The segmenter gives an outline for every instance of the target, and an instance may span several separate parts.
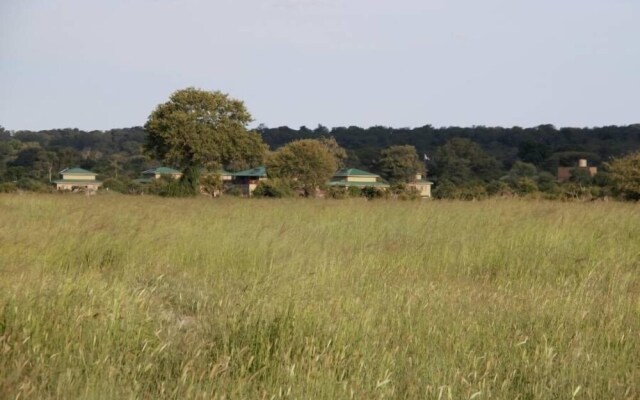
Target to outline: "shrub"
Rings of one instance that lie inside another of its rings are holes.
[[[383,190],[373,187],[364,187],[360,190],[361,196],[368,198],[366,199],[369,199],[381,198],[385,197],[385,193]]]
[[[200,176],[200,193],[215,197],[219,196],[223,189],[223,182],[219,174],[209,174]]]
[[[141,194],[148,193],[148,189],[147,185],[144,185],[134,181],[133,181],[128,184],[126,189],[126,193],[131,194]]]
[[[624,157],[615,159],[606,165],[608,172],[608,178],[612,183],[615,190],[622,197],[628,200],[640,200],[640,151]]]
[[[230,187],[226,189],[224,193],[228,195],[239,197],[243,196],[243,193],[241,189],[236,186],[230,186]]]
[[[43,182],[28,178],[23,178],[18,181],[16,185],[18,189],[27,191],[44,193],[52,191],[52,186]]]
[[[420,192],[416,188],[407,186],[408,185],[401,183],[397,183],[399,184],[392,185],[389,189],[388,193],[392,195],[395,198],[399,200],[416,200],[420,199]]]
[[[332,186],[327,189],[325,193],[326,197],[336,199],[344,199],[348,197],[349,195],[347,188],[341,187]]]
[[[438,185],[434,191],[434,197],[442,199],[472,200],[484,199],[488,196],[487,190],[484,185],[478,182],[474,182],[467,185],[462,185],[458,186],[447,180],[445,180]]]
[[[102,188],[121,193],[127,193],[128,189],[128,187],[127,183],[119,179],[111,178],[107,178],[109,179],[104,180]]]
[[[511,186],[506,182],[502,180],[497,180],[489,183],[486,188],[487,194],[490,196],[513,196],[513,192]]]
[[[356,187],[348,187],[346,191],[347,196],[350,197],[361,197],[362,195],[362,191],[360,188]]]
[[[294,193],[293,189],[285,182],[281,180],[275,179],[267,181],[263,181],[259,183],[253,193],[253,196],[260,197],[270,197],[275,198],[292,197]]]
[[[13,193],[18,191],[18,188],[15,183],[8,182],[6,183],[0,183],[0,193]]]

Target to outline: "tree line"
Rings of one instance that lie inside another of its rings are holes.
[[[271,180],[281,186],[280,191],[270,188],[272,192],[287,192],[295,181],[298,189],[307,195],[338,167],[346,166],[378,173],[393,184],[400,185],[409,181],[415,172],[427,172],[429,180],[435,183],[434,196],[444,198],[474,199],[490,196],[539,195],[551,198],[566,198],[616,196],[635,198],[629,188],[634,186],[634,155],[640,148],[640,124],[589,128],[556,128],[552,124],[529,128],[511,127],[442,127],[394,128],[378,126],[368,128],[319,126],[312,128],[267,127],[262,125],[252,130],[247,128],[252,118],[243,103],[222,93],[189,88],[173,93],[169,100],[153,110],[145,126],[99,131],[83,131],[76,129],[57,129],[37,131],[8,131],[0,127],[0,191],[23,190],[50,191],[49,183],[64,167],[77,166],[95,171],[109,189],[126,192],[141,191],[132,182],[144,169],[164,164],[180,168],[194,190],[200,182],[200,171],[225,168],[231,172],[267,163]],[[569,182],[559,183],[555,177],[558,166],[575,166],[584,157],[600,171],[593,177],[576,170]],[[622,179],[632,180],[622,185]]]

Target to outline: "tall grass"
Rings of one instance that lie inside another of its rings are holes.
[[[637,205],[612,203],[573,204],[529,201],[417,202],[165,199],[156,197],[33,195],[0,197],[0,398],[181,398],[332,399],[347,398],[484,399],[635,399],[640,397],[640,210]]]

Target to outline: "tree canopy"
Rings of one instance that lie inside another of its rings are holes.
[[[267,148],[258,133],[247,131],[247,125],[252,119],[243,102],[218,91],[211,92],[192,88],[187,88],[173,93],[168,101],[159,105],[150,115],[144,127],[148,134],[146,145],[146,149],[158,158],[171,165],[185,168],[190,167],[207,167],[214,168],[225,167],[236,169],[252,167],[262,163]]]
[[[408,145],[395,145],[381,151],[381,158],[379,162],[380,169],[384,177],[392,183],[407,183],[414,180],[416,174],[424,172],[425,168],[423,163],[420,159],[414,146]]]
[[[609,178],[613,184],[616,190],[626,198],[630,200],[640,200],[640,151],[622,157],[616,158],[606,165],[608,170]]]
[[[435,156],[435,168],[438,172],[440,179],[449,181],[457,185],[470,183],[485,182],[495,179],[500,175],[500,166],[497,160],[488,154],[476,143],[470,140],[462,138],[454,138],[449,141],[439,148]]]
[[[269,157],[267,163],[267,170],[270,177],[289,181],[294,187],[304,190],[305,195],[314,195],[315,189],[325,184],[331,177],[337,168],[337,162],[335,157],[322,141],[310,139],[304,139],[292,142],[280,148]]]

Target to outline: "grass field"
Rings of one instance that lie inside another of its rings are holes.
[[[146,196],[3,195],[0,204],[0,398],[121,399],[135,398],[364,399],[392,398],[435,399],[640,399],[640,205],[615,203],[569,203],[504,200],[477,202],[413,202],[301,200],[168,199]]]

